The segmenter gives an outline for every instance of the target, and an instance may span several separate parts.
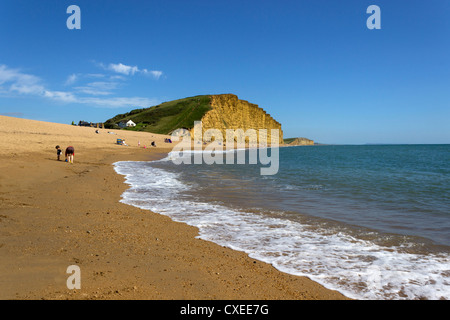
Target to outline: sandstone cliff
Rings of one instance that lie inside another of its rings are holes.
[[[242,129],[244,133],[249,129],[254,129],[259,137],[260,129],[267,129],[267,143],[270,144],[271,140],[271,129],[277,129],[279,134],[278,141],[279,145],[283,143],[283,134],[281,128],[281,124],[275,120],[265,111],[257,105],[244,100],[240,100],[236,95],[231,94],[211,95],[211,110],[205,113],[201,120],[204,138],[210,141],[212,137],[204,133],[209,129],[218,129],[222,134],[224,141],[226,138],[226,129]],[[247,137],[246,141],[252,140]]]
[[[219,95],[204,95],[191,97],[165,102],[153,107],[140,109],[135,109],[123,114],[119,114],[105,122],[105,127],[109,129],[120,129],[119,122],[132,120],[137,126],[126,128],[124,130],[145,131],[161,134],[171,134],[177,129],[182,129],[180,135],[189,132],[194,140],[194,125],[196,121],[202,121],[202,135],[203,141],[211,141],[215,139],[210,129],[216,129],[221,133],[223,140],[226,140],[226,129],[231,129],[237,132],[241,128],[243,133],[250,133],[250,129],[254,129],[259,139],[262,128],[267,130],[266,140],[269,145],[271,141],[271,129],[278,129],[278,143],[283,144],[283,134],[281,128],[281,124],[273,119],[270,115],[256,105],[244,100],[240,100],[236,95],[230,94],[223,94]],[[247,135],[246,142],[253,142]],[[235,142],[240,139],[235,137]]]

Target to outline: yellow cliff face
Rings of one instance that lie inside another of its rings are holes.
[[[226,137],[226,129],[231,129],[238,133],[237,129],[242,129],[242,132],[247,134],[245,141],[252,141],[251,131],[246,131],[251,129],[255,130],[257,136],[261,138],[261,134],[265,133],[259,129],[267,129],[267,143],[271,144],[271,129],[277,129],[279,134],[278,141],[279,145],[283,143],[283,134],[281,128],[281,124],[275,120],[261,108],[256,105],[244,100],[240,100],[236,95],[230,94],[224,94],[220,95],[215,95],[211,96],[211,106],[212,110],[208,111],[202,118],[202,130],[203,136],[206,141],[215,139],[210,129],[216,129],[220,131],[225,141]],[[238,140],[235,136],[234,140]]]

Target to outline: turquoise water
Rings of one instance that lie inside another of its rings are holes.
[[[279,172],[275,175],[261,176],[259,165],[176,165],[168,158],[155,162],[120,162],[116,164],[117,172],[125,175],[131,187],[123,196],[123,202],[168,215],[173,219],[197,226],[202,238],[246,252],[253,257],[272,264],[282,271],[298,275],[305,275],[331,288],[357,299],[450,299],[450,145],[366,145],[362,146],[324,146],[288,147],[279,149]]]
[[[282,149],[280,157],[280,172],[275,176],[267,178],[278,191],[280,199],[274,203],[283,210],[291,210],[314,216],[333,219],[347,223],[370,228],[383,232],[387,232],[424,237],[437,244],[450,245],[450,145],[379,145],[375,146],[338,146],[302,147]],[[297,201],[289,201],[298,196]]]

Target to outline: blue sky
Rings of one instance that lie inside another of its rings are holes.
[[[450,143],[450,1],[351,0],[239,1],[193,0],[187,1],[89,0],[1,0],[0,5],[0,114],[45,121],[64,123],[82,120],[99,122],[138,107],[149,107],[165,101],[202,94],[232,93],[263,108],[282,124],[285,137],[303,136],[324,143]],[[68,7],[74,4],[81,8],[81,30],[69,30],[66,25]],[[366,10],[373,3],[381,8],[381,29],[369,30],[366,25],[369,15]]]

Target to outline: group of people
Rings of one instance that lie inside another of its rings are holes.
[[[72,163],[73,163],[74,153],[74,147],[72,146],[68,146],[65,151],[65,162]],[[58,145],[55,147],[57,151],[57,160],[60,161],[61,161],[61,157],[62,151],[60,146]],[[127,145],[124,139],[120,139],[120,144],[125,145]],[[156,147],[156,145],[155,141],[152,141],[151,144],[152,147]],[[172,143],[171,139],[165,139],[165,142],[168,143]],[[138,145],[140,145],[140,142],[138,142]]]
[[[74,153],[74,147],[72,146],[68,146],[65,151],[65,158],[66,158],[65,162],[73,163]],[[59,145],[58,145],[55,147],[57,151],[57,160],[60,161],[61,161],[61,157],[62,151]]]

